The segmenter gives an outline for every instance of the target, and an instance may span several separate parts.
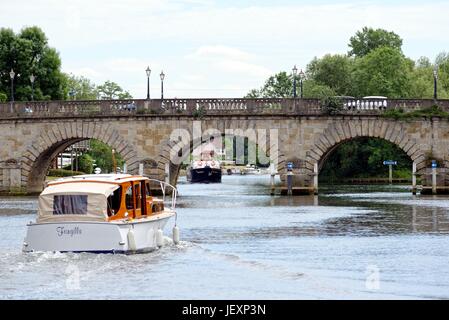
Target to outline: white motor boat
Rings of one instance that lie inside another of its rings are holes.
[[[179,241],[179,230],[176,226],[176,214],[175,210],[177,191],[174,187],[164,182],[141,176],[134,176],[127,174],[104,174],[102,175],[83,175],[60,179],[50,182],[40,195],[37,219],[35,223],[29,222],[26,237],[23,246],[23,252],[49,251],[70,252],[118,253],[132,253],[152,251],[163,245],[163,228],[171,217],[175,216],[175,226],[173,230],[173,238],[175,243]],[[165,190],[171,188],[171,203],[169,208],[165,207],[164,202],[166,197]],[[162,199],[152,196],[152,187],[156,184],[162,192]]]

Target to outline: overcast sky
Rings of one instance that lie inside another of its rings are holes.
[[[449,1],[295,1],[279,0],[275,1],[151,0],[88,0],[70,1],[48,0],[0,0],[0,27],[13,28],[16,32],[25,26],[37,25],[43,29],[49,39],[49,44],[60,52],[63,71],[85,76],[98,84],[108,80],[116,81],[136,98],[146,98],[146,67],[150,66],[152,72],[150,80],[152,97],[160,98],[160,73],[162,69],[166,75],[164,97],[241,97],[253,88],[259,88],[268,76],[281,70],[290,71],[295,63],[301,70],[315,56],[320,57],[327,53],[346,53],[349,38],[365,26],[397,32],[404,40],[403,52],[414,60],[425,55],[433,61],[439,52],[449,51]]]

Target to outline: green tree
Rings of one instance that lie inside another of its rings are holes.
[[[449,52],[441,52],[436,58],[435,63],[438,73],[438,98],[449,98]]]
[[[98,93],[95,85],[88,79],[82,76],[76,76],[72,74],[65,74],[66,81],[65,85],[66,91],[66,95],[70,97],[70,93],[72,90],[74,94],[73,98],[77,100],[93,100],[97,99]]]
[[[354,84],[354,93],[359,96],[376,95],[386,96],[390,98],[400,98],[409,96],[411,89],[411,79],[413,67],[413,61],[405,57],[400,50],[389,47],[381,47],[373,50],[365,56],[356,60],[355,67],[353,74]]]
[[[351,74],[353,67],[354,60],[345,55],[334,55],[326,54],[322,59],[315,58],[308,64],[306,74],[307,72],[308,79],[313,80],[320,85],[324,85],[330,88],[338,95],[349,95],[352,91],[352,79]]]
[[[117,83],[110,81],[106,81],[103,85],[99,85],[97,88],[99,98],[102,99],[108,100],[117,99],[132,99],[132,97],[129,92],[123,90]]]
[[[94,166],[93,166],[95,161],[90,154],[86,153],[85,153],[78,158],[79,166],[79,171],[89,174],[93,173]]]
[[[293,76],[286,73],[287,72],[282,71],[268,78],[261,89],[253,89],[244,97],[249,98],[293,98]],[[303,98],[321,98],[325,96],[330,96],[335,95],[335,91],[328,86],[324,84],[317,83],[315,80],[303,79]],[[300,96],[300,80],[298,75],[296,79],[297,91],[297,95]]]
[[[383,47],[387,47],[394,48],[401,51],[402,43],[402,39],[396,33],[387,31],[383,29],[375,29],[367,27],[364,27],[361,31],[357,31],[354,36],[350,38],[349,45],[351,49],[348,54],[351,56],[362,57],[368,54],[372,51],[378,48]]]
[[[17,35],[11,29],[5,28],[0,28],[0,68],[3,72],[0,73],[0,93],[6,94],[9,100],[10,98],[10,79],[9,72],[12,68],[16,75],[14,79],[14,96],[17,101],[27,101],[31,99],[32,90],[30,76],[33,74],[36,78],[34,85],[34,98],[38,100],[41,99],[64,99],[64,77],[61,71],[61,61],[58,53],[55,49],[48,46],[48,41],[43,31],[36,26],[23,28]]]
[[[287,74],[287,73],[283,71],[269,77],[266,81],[264,85],[259,91],[261,97],[266,98],[283,98],[292,97],[293,85],[293,80],[292,76]]]
[[[100,167],[103,173],[108,173],[113,171],[113,165],[112,148],[104,143],[93,138],[90,142],[90,149],[87,153],[95,162],[96,167]],[[123,168],[124,161],[120,154],[116,153],[115,154],[116,165]]]

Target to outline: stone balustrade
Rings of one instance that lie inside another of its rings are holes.
[[[148,115],[178,115],[197,116],[212,115],[216,116],[226,115],[320,115],[324,113],[319,99],[292,99],[288,98],[270,99],[248,99],[244,98],[230,99],[219,99],[206,98],[202,99],[153,99],[149,100],[139,99],[122,100],[62,101],[44,101],[4,103],[0,103],[0,118],[64,117],[115,116]],[[429,107],[436,103],[431,99],[389,99],[375,98],[371,99],[355,98],[341,98],[343,108],[339,114],[356,114],[377,115],[389,109],[401,109],[408,111]],[[438,100],[438,104],[444,111],[449,111],[449,100]]]

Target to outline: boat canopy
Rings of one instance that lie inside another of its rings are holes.
[[[42,192],[39,198],[39,205],[37,222],[79,221],[105,221],[107,218],[107,197],[121,186],[117,183],[104,182],[96,181],[72,181],[60,183],[51,184]]]

